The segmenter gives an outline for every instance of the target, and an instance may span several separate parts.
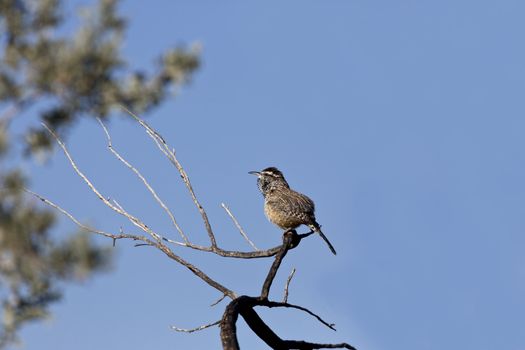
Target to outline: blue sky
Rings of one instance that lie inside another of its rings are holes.
[[[523,45],[525,3],[518,1],[465,1],[383,1],[191,2],[187,1],[123,2],[121,7],[130,24],[123,50],[134,66],[147,68],[165,48],[178,43],[201,43],[203,66],[177,97],[148,116],[148,120],[175,147],[211,220],[221,246],[234,249],[249,249],[219,205],[225,201],[259,247],[272,247],[280,241],[280,231],[265,220],[254,178],[246,173],[272,165],[281,168],[292,187],[311,196],[316,202],[318,220],[339,253],[335,258],[318,237],[312,237],[287,256],[271,295],[280,301],[284,282],[293,266],[298,270],[290,288],[290,302],[308,307],[338,326],[336,334],[305,315],[291,310],[260,310],[261,314],[281,337],[323,342],[347,342],[363,350],[431,349],[490,349],[521,350],[525,348],[525,260],[523,249],[525,242],[525,115],[525,49]],[[67,290],[64,301],[53,307],[53,319],[23,329],[25,349],[220,349],[218,328],[194,334],[173,333],[169,325],[190,328],[219,319],[226,304],[209,307],[220,295],[188,272],[151,249],[119,241],[113,271]],[[67,142],[80,165],[99,187],[164,235],[177,237],[168,220],[137,179],[107,152],[103,133],[94,121],[83,121],[73,130]],[[177,174],[136,125],[123,115],[109,124],[116,147],[144,172],[168,203],[190,237],[201,244],[206,242],[205,230]],[[132,226],[103,206],[73,173],[62,154],[57,152],[47,166],[29,166],[34,188],[84,220],[108,230]],[[177,249],[179,253],[240,294],[257,294],[271,262],[227,260]],[[266,347],[239,321],[240,342],[243,349],[262,349]],[[75,228],[64,220],[63,233]]]

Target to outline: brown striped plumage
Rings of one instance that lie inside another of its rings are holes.
[[[260,171],[249,172],[258,176],[258,186],[264,197],[264,211],[269,220],[276,225],[285,230],[294,229],[301,225],[306,225],[319,234],[327,244],[332,252],[336,254],[335,250],[321,230],[315,218],[315,206],[313,201],[305,195],[295,191],[290,188],[282,173],[276,167],[270,167]]]

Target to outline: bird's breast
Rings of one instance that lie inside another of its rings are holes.
[[[288,208],[284,208],[277,203],[270,201],[265,201],[264,211],[269,221],[283,229],[293,229],[309,221],[304,214],[300,213],[292,212]]]

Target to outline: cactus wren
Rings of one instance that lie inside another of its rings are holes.
[[[335,256],[336,251],[325,235],[321,231],[320,226],[316,221],[314,212],[315,208],[314,202],[308,197],[291,189],[290,188],[281,171],[274,167],[269,167],[261,171],[252,171],[248,173],[257,175],[258,179],[257,182],[259,189],[264,197],[264,210],[267,217],[271,222],[283,229],[288,230],[294,229],[301,225],[307,225],[314,231],[319,234],[326,243]]]

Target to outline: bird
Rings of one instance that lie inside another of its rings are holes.
[[[264,198],[264,211],[269,221],[281,228],[288,231],[296,228],[302,225],[305,225],[318,234],[326,243],[333,254],[337,255],[333,246],[321,230],[321,227],[316,220],[315,215],[315,204],[310,198],[303,194],[291,189],[282,172],[275,167],[269,167],[259,171],[250,171],[249,174],[257,175],[257,185]]]

